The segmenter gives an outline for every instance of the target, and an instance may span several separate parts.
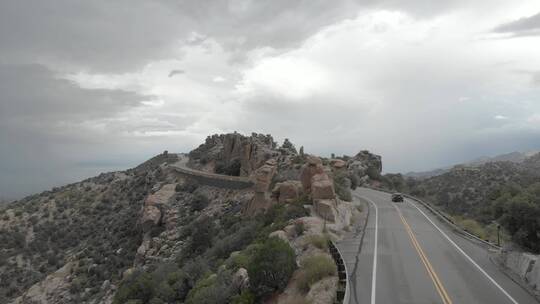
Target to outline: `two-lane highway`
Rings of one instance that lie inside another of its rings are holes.
[[[491,304],[506,303],[539,303],[533,297],[504,274],[491,262],[486,248],[456,234],[418,203],[407,199],[402,203],[392,203],[389,194],[361,187],[354,194],[369,202],[370,208],[368,222],[363,241],[360,236],[348,238],[337,244],[344,256],[349,271],[350,303],[379,303],[383,304],[406,303],[422,304],[420,303],[466,304],[487,303]]]

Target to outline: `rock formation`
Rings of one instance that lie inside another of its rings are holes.
[[[301,184],[302,182],[303,189],[306,193],[310,193],[311,189],[312,177],[318,174],[323,174],[324,170],[321,159],[317,157],[313,156],[308,156],[305,164],[303,165],[300,177]]]
[[[364,183],[369,179],[375,179],[381,176],[382,169],[382,165],[381,156],[373,154],[368,151],[364,150],[365,151],[360,151],[357,155],[351,158],[347,162],[347,167],[350,175],[355,177],[360,183],[360,184]]]
[[[273,159],[269,159],[264,165],[257,169],[254,173],[255,184],[254,189],[255,193],[253,198],[251,202],[246,206],[244,213],[248,215],[253,215],[260,211],[268,209],[271,205],[270,197],[269,192],[271,183],[274,176],[276,172],[277,166],[277,162]]]
[[[297,199],[301,196],[302,192],[302,185],[300,181],[288,180],[283,182],[277,183],[272,191],[272,196],[276,199],[278,203],[289,203]]]
[[[239,162],[240,166],[238,174],[241,176],[248,176],[262,165],[269,159],[279,156],[280,152],[277,149],[277,145],[274,141],[271,135],[266,135],[254,133],[248,137],[235,132],[228,134],[214,135],[207,137],[206,141],[196,149],[190,152],[190,159],[200,164],[210,162],[227,167]]]

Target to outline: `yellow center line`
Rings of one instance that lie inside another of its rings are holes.
[[[453,304],[441,281],[437,275],[430,262],[420,245],[415,236],[411,228],[403,216],[401,212],[398,207],[394,205],[397,211],[400,218],[404,225],[413,245],[417,252],[435,286],[435,287],[441,298],[444,304]]]

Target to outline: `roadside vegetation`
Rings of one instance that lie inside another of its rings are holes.
[[[243,218],[236,214],[222,215],[218,218],[208,218],[195,220],[183,229],[187,239],[191,240],[185,249],[186,254],[182,255],[173,263],[156,263],[146,271],[133,274],[130,278],[123,281],[114,299],[114,303],[203,303],[236,303],[241,304],[257,303],[266,297],[284,289],[292,274],[296,269],[295,253],[288,243],[276,237],[267,237],[271,232],[285,227],[291,219],[308,215],[301,204],[290,204],[288,205],[275,205],[265,213],[252,218]],[[247,269],[250,280],[250,289],[241,289],[233,283],[234,274],[241,268]]]
[[[475,168],[457,167],[441,175],[422,180],[418,180],[404,177],[400,174],[386,174],[382,179],[382,187],[389,190],[407,193],[430,202],[453,219],[457,225],[481,238],[496,243],[499,235],[502,244],[511,241],[526,250],[536,253],[540,253],[540,186],[540,170],[536,169],[538,160],[533,158],[530,162],[522,165],[503,162],[485,164]],[[500,225],[500,233],[498,236],[498,225]]]

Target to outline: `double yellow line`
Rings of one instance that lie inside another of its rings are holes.
[[[403,223],[410,238],[426,269],[434,284],[436,289],[440,296],[444,304],[453,304],[445,289],[442,283],[421,247],[413,233],[411,228],[403,216],[401,212],[398,207],[394,205],[397,211],[400,218]]]

